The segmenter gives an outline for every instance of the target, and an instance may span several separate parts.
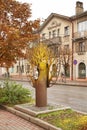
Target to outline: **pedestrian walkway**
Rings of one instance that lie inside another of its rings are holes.
[[[56,78],[55,78],[51,81],[55,84],[60,84],[69,85],[76,86],[87,87],[87,79],[78,79],[74,80],[76,79],[70,80],[72,79],[67,78],[60,80],[56,80]],[[20,78],[16,77],[14,77],[10,79],[15,80],[21,81],[19,80],[24,81],[28,81],[30,80],[26,77],[18,77]]]
[[[55,84],[63,85],[76,86],[83,87],[87,87],[87,80],[83,80],[85,79],[81,80],[82,79],[73,80],[66,79],[66,82],[61,82],[57,81]]]
[[[9,112],[1,108],[0,109],[0,130],[46,130],[36,125],[31,123],[31,122],[25,120]]]
[[[81,79],[71,80],[68,78],[67,78],[64,80],[63,81],[59,79],[53,78],[54,79],[50,82],[55,85],[59,84],[57,85],[69,85],[74,86],[87,87],[87,79]],[[16,76],[18,77],[11,77],[10,80],[17,81],[25,82],[29,82],[30,81],[28,77],[22,77],[24,76],[20,77]],[[4,80],[6,78],[0,77],[0,80]]]
[[[68,78],[66,78],[63,80],[57,79],[56,81],[56,78],[52,78],[54,79],[51,81],[52,84],[57,85],[65,85],[74,86],[83,87],[87,87],[87,79],[80,79],[72,80]]]

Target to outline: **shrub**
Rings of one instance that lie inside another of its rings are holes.
[[[0,103],[5,104],[16,104],[28,102],[31,100],[31,93],[29,89],[22,87],[22,85],[20,84],[15,83],[17,82],[11,82],[7,80],[3,83],[3,87],[0,88]]]

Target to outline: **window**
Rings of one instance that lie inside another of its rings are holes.
[[[65,36],[69,35],[69,26],[66,26],[64,29],[64,34]]]
[[[51,37],[51,32],[49,32],[49,40]]]
[[[80,42],[79,45],[79,52],[84,52],[85,50],[85,43],[84,42]]]
[[[19,66],[17,64],[17,69],[16,71],[18,74],[19,70]]]
[[[30,65],[27,65],[26,68],[26,73],[29,73],[30,67]]]
[[[9,71],[11,72],[9,73],[14,73],[14,66],[12,66]]]
[[[58,29],[57,32],[57,36],[61,35],[60,34],[60,29]]]
[[[14,73],[14,67],[11,68],[11,73]]]
[[[21,68],[21,72],[24,73],[24,65],[22,65]]]
[[[64,49],[65,53],[68,53],[69,51],[69,45],[64,45]]]
[[[87,21],[83,21],[83,22],[78,23],[77,28],[78,28],[78,32],[86,31],[87,29]]]
[[[56,30],[53,30],[53,38],[56,37]]]
[[[42,39],[43,41],[46,37],[46,34],[44,32],[42,35]]]

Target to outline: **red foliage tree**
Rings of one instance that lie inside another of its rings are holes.
[[[18,58],[26,58],[26,51],[25,51],[27,46],[29,42],[37,38],[38,37],[37,34],[33,33],[39,26],[39,20],[31,21],[29,19],[31,16],[31,12],[30,5],[26,3],[21,3],[17,1],[13,0],[0,0],[0,66],[6,67],[7,69],[12,66],[16,62]]]

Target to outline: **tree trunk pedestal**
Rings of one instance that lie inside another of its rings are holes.
[[[40,74],[38,80],[36,82],[36,86],[35,84],[36,88],[35,86],[36,94],[36,106],[39,107],[46,107],[47,105],[47,70],[46,63],[45,65],[44,63],[40,65]]]

